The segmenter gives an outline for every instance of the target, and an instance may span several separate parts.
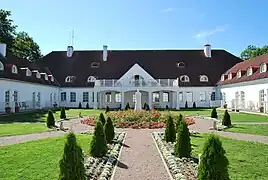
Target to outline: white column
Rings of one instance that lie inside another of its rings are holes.
[[[179,102],[179,92],[176,92],[176,109],[180,109]]]
[[[152,109],[152,92],[148,92],[148,104],[150,109]]]
[[[160,108],[164,108],[163,105],[163,91],[159,91],[159,98]]]
[[[94,109],[98,109],[97,95],[97,91],[94,91],[94,100],[93,105]]]
[[[100,99],[99,97],[99,108],[103,108],[103,93],[101,91],[99,94]]]
[[[124,92],[121,92],[121,109],[124,109],[125,107],[125,103],[124,100],[125,102],[124,97]]]

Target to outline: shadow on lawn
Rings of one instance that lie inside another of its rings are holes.
[[[46,114],[48,113],[40,112],[29,112],[31,113],[19,114],[13,114],[4,116],[0,116],[0,124],[4,124],[18,122],[20,123],[25,122],[45,122],[46,118]]]

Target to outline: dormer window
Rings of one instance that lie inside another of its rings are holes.
[[[241,70],[239,70],[236,75],[238,79],[239,78],[241,77]]]
[[[247,76],[251,76],[253,74],[253,70],[252,67],[249,67],[247,71]]]
[[[208,82],[208,77],[205,75],[200,75],[200,82]]]
[[[180,68],[185,68],[185,63],[183,62],[179,62],[178,64],[177,62],[177,67]]]
[[[41,78],[41,76],[39,72],[36,73],[36,78],[39,79]]]
[[[45,75],[45,79],[47,82],[48,78],[47,74],[45,74]]]
[[[183,82],[189,82],[190,80],[188,76],[187,75],[184,75],[180,76],[180,81]]]
[[[92,62],[91,64],[91,68],[98,68],[100,64],[101,63],[96,62]]]
[[[228,75],[228,79],[231,80],[232,78],[232,73],[229,73]]]
[[[26,76],[29,76],[27,77],[32,76],[32,73],[30,69],[29,71],[28,67],[26,71]]]
[[[4,71],[4,66],[2,62],[0,62],[0,71]]]
[[[224,81],[225,80],[225,76],[224,73],[221,77],[221,81]]]
[[[51,75],[47,75],[50,77],[50,81],[53,82],[54,82],[54,77]]]
[[[74,81],[76,77],[74,76],[67,76],[65,80],[65,82],[73,82]]]
[[[260,73],[263,73],[267,71],[267,64],[266,63],[262,63],[260,66]]]
[[[89,76],[87,80],[87,82],[95,82],[96,80],[97,79],[93,76]]]
[[[13,74],[18,74],[18,70],[16,65],[12,65],[12,69],[11,70]]]

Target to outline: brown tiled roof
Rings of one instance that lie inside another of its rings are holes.
[[[234,66],[225,72],[224,74],[227,75],[230,73],[237,73],[240,69],[243,73],[244,72],[240,78],[237,78],[235,75],[230,81],[227,77],[227,79],[223,81],[219,80],[217,84],[220,85],[230,84],[242,82],[255,80],[259,79],[266,78],[268,77],[268,71],[264,72],[265,73],[260,73],[260,65],[264,63],[268,64],[268,54],[265,54],[252,59],[248,60],[238,63]],[[246,73],[249,67],[252,67],[253,69],[253,73],[251,76],[247,76],[247,73]]]
[[[212,50],[212,58],[206,58],[203,50],[108,50],[108,58],[106,62],[102,61],[102,50],[98,51],[74,51],[73,56],[68,58],[65,51],[54,51],[43,57],[38,63],[39,65],[48,67],[62,86],[75,87],[86,87],[93,86],[95,83],[87,83],[87,78],[90,76],[94,76],[100,79],[118,79],[126,73],[134,64],[138,64],[153,77],[156,79],[175,79],[183,75],[188,75],[190,79],[189,83],[180,83],[180,86],[215,86],[217,82],[220,78],[222,73],[242,60],[223,50]],[[65,78],[68,76],[76,76],[75,80],[71,83],[65,83]],[[199,75],[207,75],[209,79],[209,82],[200,82]],[[180,62],[185,62],[185,68],[178,68],[176,64]],[[97,68],[92,68],[91,65],[93,62],[97,62],[101,65]]]

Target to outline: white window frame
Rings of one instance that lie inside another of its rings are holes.
[[[266,63],[262,63],[260,66],[260,73],[263,73],[267,71],[267,64]]]
[[[0,62],[0,71],[4,71],[4,66],[2,62]]]
[[[163,102],[169,102],[169,92],[163,92]]]
[[[112,93],[110,92],[106,92],[105,95],[105,102],[107,103],[111,103],[112,101]]]
[[[180,68],[185,68],[185,63],[183,62],[179,62],[178,64],[177,62],[177,67]]]
[[[10,90],[6,90],[8,91],[5,91],[5,102],[7,105],[7,102],[9,106],[10,100]]]
[[[134,103],[136,103],[136,97],[135,92],[132,97],[133,104]]]
[[[190,79],[187,75],[184,75],[180,76],[180,81],[183,82],[189,82],[190,80]]]
[[[208,82],[208,77],[205,75],[201,75],[200,78],[200,82]]]
[[[74,76],[68,76],[64,79],[66,80],[64,81],[69,83],[74,81],[76,77]]]
[[[70,102],[76,102],[76,92],[70,92]]]
[[[225,76],[224,73],[221,77],[221,81],[224,81],[225,80]]]
[[[217,100],[216,99],[216,92],[211,92],[210,96],[210,100],[213,101]]]
[[[32,73],[31,70],[27,68],[26,71],[26,76],[30,77],[31,75],[32,77]]]
[[[89,92],[83,92],[83,102],[89,102]]]
[[[178,99],[179,97],[179,102],[183,102],[183,92],[179,92],[178,96],[179,95],[179,96]]]
[[[189,102],[193,102],[193,92],[187,92],[186,95],[186,101]]]
[[[231,80],[232,78],[232,73],[229,73],[228,75],[228,79]]]
[[[252,67],[249,67],[247,71],[247,76],[251,76],[253,74],[253,70]]]
[[[96,81],[96,77],[92,76],[89,76],[87,80],[87,82],[95,82]]]
[[[41,78],[41,75],[38,71],[36,74],[36,78],[39,79]]]
[[[61,92],[61,102],[68,100],[67,99],[67,93],[65,92]]]
[[[115,102],[117,103],[121,103],[122,99],[122,94],[120,93],[116,93],[115,96]]]
[[[14,102],[18,102],[18,91],[15,90],[13,96],[13,98]]]
[[[158,92],[154,92],[152,93],[153,101],[154,102],[160,102],[160,93]]]
[[[241,70],[239,70],[236,74],[237,78],[241,78]]]
[[[12,65],[12,70],[11,70],[13,74],[18,74],[18,70],[16,65]]]
[[[200,100],[201,102],[205,102],[206,100],[206,92],[200,92]]]

